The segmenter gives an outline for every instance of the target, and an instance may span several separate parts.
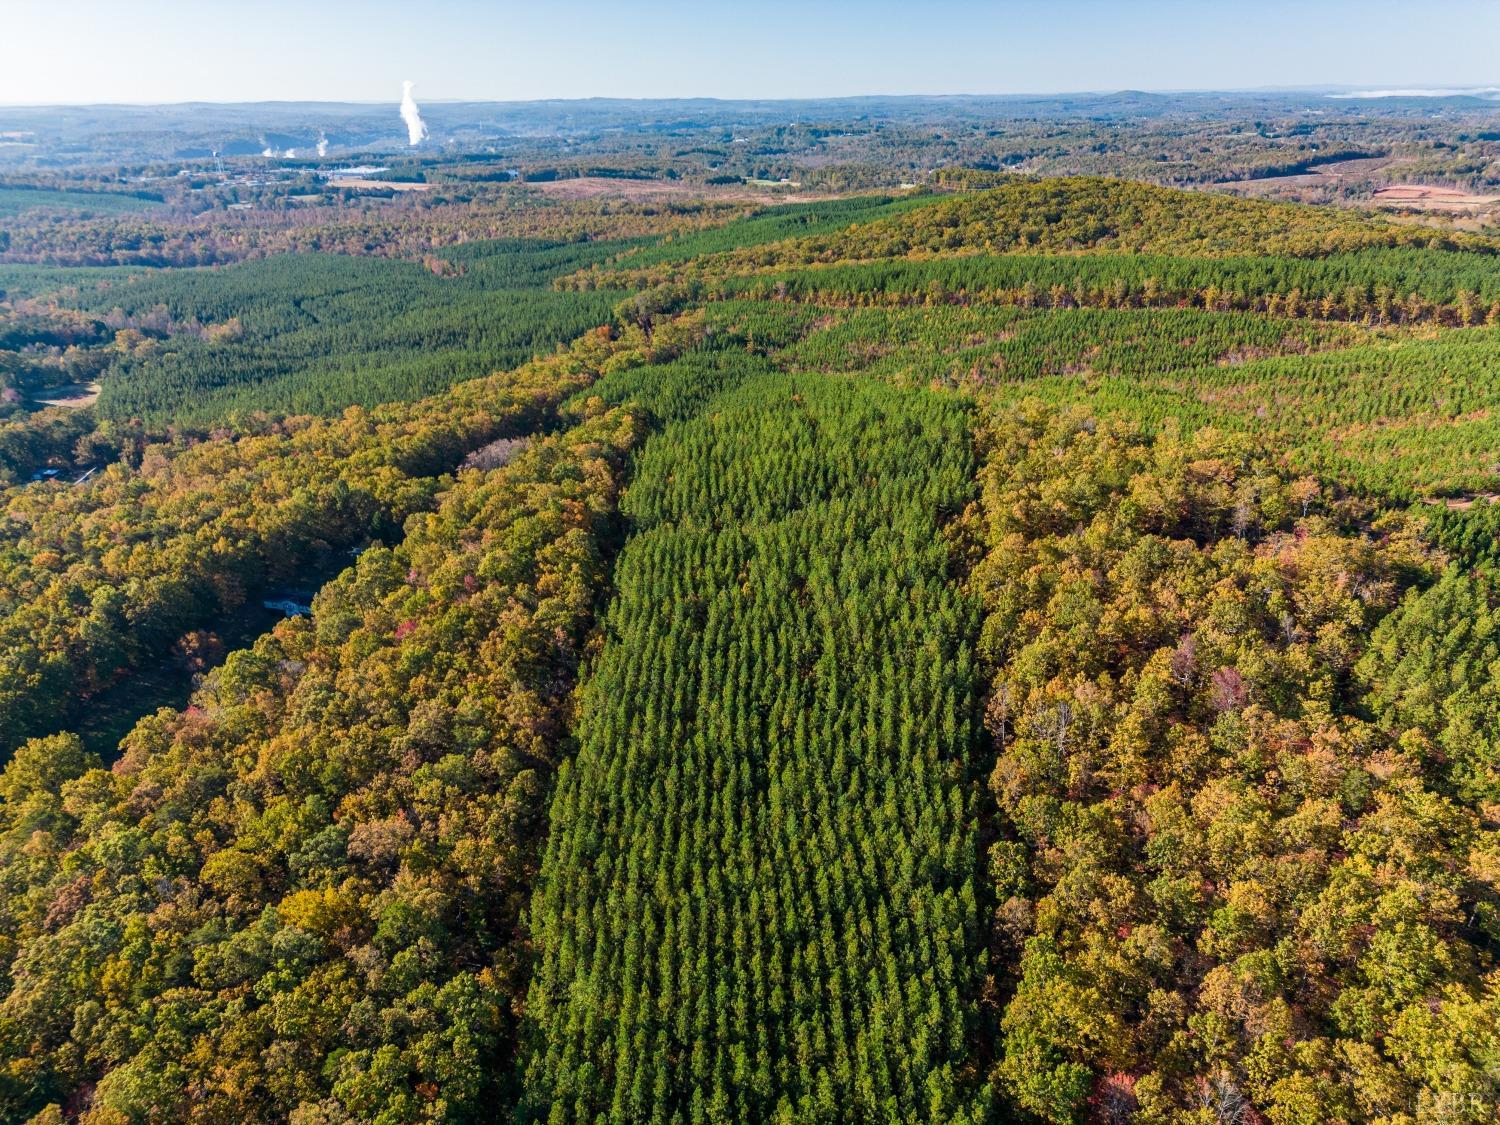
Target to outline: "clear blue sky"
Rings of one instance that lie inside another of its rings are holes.
[[[921,0],[533,0],[410,0],[0,0],[0,104],[288,99],[390,100],[404,77],[416,80],[419,100],[626,96],[796,97],[880,93],[989,93],[1347,84],[1375,87],[1500,85],[1500,0]]]

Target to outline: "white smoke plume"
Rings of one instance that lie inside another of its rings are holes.
[[[293,148],[288,148],[285,153],[285,159],[296,159],[296,150]]]
[[[262,134],[258,139],[263,146],[262,156],[269,159],[274,156],[274,150],[270,145],[266,136]]]
[[[410,79],[403,82],[403,95],[400,113],[407,126],[410,145],[416,146],[428,136],[428,130],[422,119],[419,109],[411,95],[414,84]]]
[[[316,146],[316,155],[320,158],[326,157],[329,143],[325,132],[320,132],[320,136]]]

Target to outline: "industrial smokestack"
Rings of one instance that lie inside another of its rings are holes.
[[[413,147],[428,137],[428,130],[421,117],[419,109],[412,96],[413,82],[407,79],[403,84],[403,95],[400,111],[408,129],[409,143]]]

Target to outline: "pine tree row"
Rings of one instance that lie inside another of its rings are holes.
[[[541,956],[530,996],[525,1115],[551,1121],[963,1120],[973,1108],[963,1072],[977,983],[982,977],[973,886],[975,825],[963,782],[971,732],[974,610],[953,584],[940,520],[967,499],[972,465],[965,409],[955,400],[829,377],[774,375],[741,358],[739,382],[647,443],[624,505],[636,528],[619,561],[607,643],[581,698],[578,755],[560,779],[533,922]],[[713,360],[682,361],[664,379],[713,378]]]

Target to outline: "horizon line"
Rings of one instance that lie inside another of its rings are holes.
[[[1124,87],[1113,89],[992,92],[988,93],[862,93],[787,97],[691,95],[642,96],[638,95],[589,95],[572,97],[502,98],[433,97],[420,99],[420,105],[510,105],[517,106],[591,102],[756,104],[828,103],[868,100],[934,100],[949,101],[1022,100],[1139,95],[1161,97],[1200,95],[1343,95],[1345,101],[1484,98],[1480,95],[1500,93],[1500,85],[1445,86],[1415,84],[1361,85],[1344,83],[1247,87],[1198,87],[1164,88]],[[16,109],[167,108],[198,106],[325,105],[354,106],[380,106],[399,103],[399,99],[259,98],[223,100],[196,98],[168,101],[113,100],[68,102],[0,102],[0,110]]]

